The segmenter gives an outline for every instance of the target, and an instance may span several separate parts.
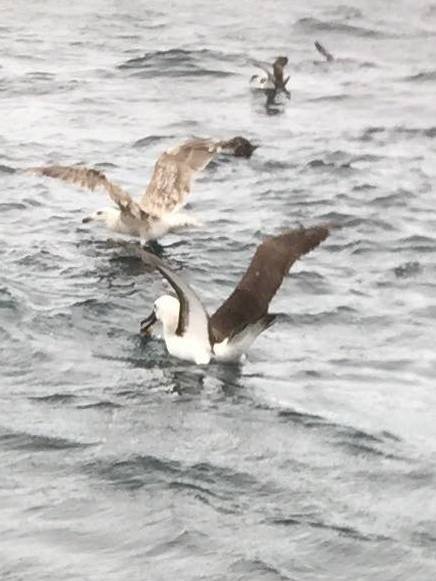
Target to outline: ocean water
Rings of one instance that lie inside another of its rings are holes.
[[[436,332],[435,89],[436,3],[420,1],[358,0],[341,4],[330,0],[209,2],[106,1],[2,0],[0,7],[0,435],[0,578],[4,581],[284,580],[301,581],[431,581],[436,576]],[[334,220],[341,225],[326,242],[294,266],[271,307],[281,319],[255,342],[244,365],[198,367],[170,358],[158,337],[144,341],[138,334],[139,324],[165,286],[105,230],[82,225],[81,217],[108,203],[104,196],[19,171],[35,164],[81,162],[104,170],[110,178],[140,195],[160,152],[190,136],[229,137],[240,134],[261,145],[250,160],[218,158],[197,180],[189,206],[205,226],[162,238],[162,253],[199,292],[211,311],[231,292],[263,237],[291,226]],[[269,110],[247,89],[254,59],[270,61],[282,54],[290,58],[292,100]],[[335,62],[325,64],[312,45],[318,39],[335,55]]]

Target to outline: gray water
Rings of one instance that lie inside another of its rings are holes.
[[[310,0],[303,2],[242,0],[159,2],[89,0],[85,2],[4,0],[0,1],[0,342],[0,578],[4,581],[280,580],[433,580],[436,574],[435,268],[436,89],[436,4],[421,1],[355,0],[347,4]],[[82,226],[81,217],[107,203],[106,196],[12,170],[45,163],[85,163],[101,169],[133,193],[141,194],[159,153],[189,136],[229,137],[239,133],[262,145],[249,161],[218,159],[198,179],[189,206],[205,226],[162,238],[163,255],[185,275],[212,311],[234,287],[263,236],[293,225],[335,220],[343,226],[293,268],[273,303],[273,310],[282,313],[279,322],[256,340],[245,365],[200,368],[172,359],[159,339],[141,340],[138,325],[165,287],[103,229]],[[250,59],[271,60],[280,53],[290,56],[292,101],[271,111],[249,93]],[[324,43],[337,60],[324,64],[313,48],[314,39]]]

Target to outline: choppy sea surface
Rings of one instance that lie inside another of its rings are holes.
[[[436,151],[436,4],[418,0],[320,1],[126,1],[2,0],[0,7],[0,574],[1,581],[314,580],[429,581],[436,576],[436,264],[435,159]],[[104,170],[110,178],[140,195],[161,152],[189,136],[231,137],[240,133],[261,145],[250,161],[220,158],[201,174],[190,200],[190,208],[205,226],[162,238],[163,255],[185,275],[212,311],[232,290],[262,237],[290,226],[332,220],[342,224],[325,243],[295,265],[272,305],[281,320],[255,342],[244,365],[197,367],[171,358],[158,338],[145,341],[138,336],[139,322],[165,287],[157,274],[147,272],[106,230],[81,225],[81,217],[107,204],[106,196],[14,170],[45,163],[85,163]],[[252,59],[271,61],[282,53],[290,58],[292,101],[271,111],[248,91]],[[312,46],[317,39],[337,58],[326,64]]]

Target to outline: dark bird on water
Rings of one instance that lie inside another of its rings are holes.
[[[284,93],[289,100],[291,98],[291,94],[287,87],[290,76],[284,77],[284,69],[288,63],[288,58],[284,56],[278,56],[272,65],[259,61],[254,61],[254,64],[263,71],[266,75],[253,75],[250,80],[250,87],[255,90],[263,91],[267,96],[267,106],[275,103],[275,98],[279,93]]]

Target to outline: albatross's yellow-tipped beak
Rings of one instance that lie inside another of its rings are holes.
[[[148,317],[141,321],[140,326],[140,333],[145,336],[149,336],[153,326],[157,321],[155,310],[154,309]]]

